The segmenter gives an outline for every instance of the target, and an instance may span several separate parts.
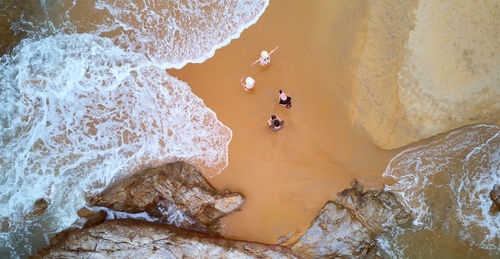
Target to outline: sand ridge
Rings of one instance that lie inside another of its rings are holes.
[[[497,1],[473,1],[445,2],[420,0],[407,2],[403,5],[387,1],[371,1],[367,38],[356,76],[352,114],[352,122],[364,129],[378,146],[385,149],[398,148],[419,140],[466,125],[478,123],[493,123],[500,119],[500,60],[497,56],[500,49],[500,28],[498,18],[500,8]]]

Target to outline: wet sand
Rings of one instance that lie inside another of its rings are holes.
[[[382,151],[375,147],[365,135],[350,124],[349,115],[353,81],[365,38],[368,14],[367,1],[291,1],[277,0],[272,2],[257,23],[243,32],[240,38],[216,52],[215,56],[202,64],[190,64],[180,70],[169,70],[168,72],[189,84],[195,94],[204,100],[206,105],[215,111],[219,120],[232,129],[233,137],[229,147],[229,166],[219,175],[208,180],[218,189],[227,188],[244,194],[246,201],[241,211],[223,219],[226,237],[274,244],[279,236],[295,233],[291,243],[306,230],[322,206],[329,200],[335,199],[336,193],[347,187],[354,178],[358,178],[371,187],[380,187],[384,182],[381,175],[390,158],[398,151]],[[251,63],[258,58],[262,49],[272,50],[277,44],[279,48],[272,56],[272,63],[268,68],[250,67]],[[287,122],[285,128],[279,132],[271,133],[265,124],[271,114],[276,114]],[[278,105],[278,92],[280,88],[292,97],[293,107],[289,110]],[[242,74],[252,76],[256,81],[255,88],[250,92],[245,92],[239,82]]]
[[[195,94],[202,98],[207,106],[215,111],[220,121],[232,129],[234,135],[229,148],[229,165],[220,175],[208,180],[218,189],[228,188],[243,193],[247,200],[241,211],[223,219],[226,237],[274,244],[281,235],[295,234],[288,243],[295,241],[307,228],[325,202],[335,198],[336,193],[347,187],[354,177],[370,187],[380,187],[386,180],[381,175],[389,160],[401,150],[380,151],[360,130],[353,126],[349,116],[353,103],[353,88],[355,77],[361,75],[359,62],[365,54],[368,64],[387,72],[388,66],[370,56],[366,48],[368,13],[379,13],[365,1],[301,1],[273,0],[257,24],[244,31],[240,38],[216,52],[215,56],[202,64],[191,64],[180,70],[167,71],[189,84]],[[11,18],[19,16],[19,11],[23,10],[27,21],[44,21],[45,15],[36,0],[30,0],[15,8],[10,8],[18,2],[7,0],[4,4],[5,15],[0,15],[0,35],[5,35],[0,48],[0,53],[7,52],[26,34],[14,34],[10,29]],[[435,253],[425,242],[413,242],[417,240],[440,240],[434,247],[439,247],[444,243],[441,253],[466,249],[474,255],[482,257],[481,253],[439,232],[423,232],[402,237],[418,245],[411,254]],[[69,13],[78,26],[76,31],[81,33],[96,30],[95,25],[106,22],[106,13],[94,9],[94,2],[78,1]],[[399,71],[403,58],[394,58],[393,37],[379,37],[380,33],[374,33],[381,45],[370,44],[375,52],[392,61],[398,61],[394,71]],[[442,19],[439,10],[428,5],[428,9],[421,9],[421,21],[428,21],[422,29],[433,28],[437,36],[448,27],[436,27],[427,16]],[[272,65],[265,69],[250,66],[262,49],[270,50],[277,45],[279,49],[272,57]],[[286,127],[277,134],[267,130],[266,121],[274,112],[286,121]],[[377,2],[382,13],[391,21],[395,17],[402,19],[411,18],[386,12],[386,7],[412,9],[389,1]],[[250,93],[244,92],[239,82],[241,74],[253,76],[257,80],[256,87]],[[293,107],[290,111],[278,105],[278,89],[282,89],[293,97]],[[362,92],[382,103],[390,99],[378,98],[387,91],[387,81],[381,81],[380,88]],[[29,243],[42,247],[44,243],[42,236],[43,229],[35,225]],[[397,34],[406,42],[410,26],[404,30],[392,27],[387,30]],[[475,8],[461,8],[481,19],[473,24],[481,24],[484,15]],[[391,132],[375,119],[371,130]],[[464,52],[459,63],[483,52]],[[443,133],[410,145],[417,146],[442,137]],[[369,106],[360,116],[367,118],[369,112],[378,109]],[[61,9],[65,11],[72,6],[70,2],[61,2]],[[387,23],[376,16],[380,23],[369,24],[386,28]],[[115,37],[121,31],[111,31],[101,36]],[[397,119],[382,114],[392,126]],[[54,24],[61,24],[61,17],[55,14]],[[443,63],[435,66],[443,68],[448,64],[446,56]],[[387,52],[381,52],[379,46],[387,46]],[[486,58],[494,60],[496,51]],[[421,50],[436,50],[424,45]],[[435,56],[434,52],[421,52],[426,55]],[[467,100],[479,100],[466,94]],[[395,74],[387,77],[396,82]],[[454,78],[454,74],[440,73]],[[470,33],[469,38],[480,38]],[[407,6],[418,1],[408,1]],[[480,108],[494,114],[490,109]],[[440,204],[447,204],[444,198]],[[458,102],[461,107],[469,107]],[[417,33],[414,39],[418,44]],[[497,9],[491,8],[490,13]]]
[[[492,123],[500,119],[500,73],[500,61],[498,57],[500,42],[500,23],[498,17],[500,6],[496,0],[480,1],[467,0],[458,2],[415,0],[400,2],[388,0],[370,1],[370,11],[364,51],[359,62],[354,89],[353,121],[367,131],[377,146],[386,149],[398,148],[428,137],[467,125],[482,123]]]

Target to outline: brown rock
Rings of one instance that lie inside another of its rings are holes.
[[[356,218],[352,211],[335,202],[328,202],[323,208],[306,233],[294,244],[291,247],[293,251],[302,256],[307,258],[330,257],[345,255],[351,255],[362,254],[370,247],[371,241],[374,237],[370,231],[360,222]],[[326,229],[320,227],[321,223],[326,225]],[[332,220],[333,224],[326,224],[328,220]]]
[[[106,220],[106,211],[92,212],[84,207],[78,214],[89,218],[82,229],[71,228],[59,233],[51,239],[51,246],[39,251],[33,258],[116,258],[120,257],[133,258],[236,258],[241,257],[264,258],[327,258],[347,256],[360,256],[377,257],[376,236],[395,226],[409,222],[410,216],[398,202],[393,194],[380,190],[365,190],[357,181],[353,181],[351,188],[339,193],[337,200],[328,202],[303,236],[294,244],[288,247],[273,245],[267,245],[226,239],[162,224],[145,222],[132,219]],[[134,176],[135,181],[125,180],[110,187],[92,200],[93,204],[106,205],[112,208],[130,209],[134,210],[140,208],[154,215],[161,212],[161,208],[182,208],[190,216],[187,221],[197,221],[208,224],[215,219],[240,207],[243,199],[239,194],[218,193],[205,182],[198,183],[185,174],[196,172],[185,164],[174,163],[163,169],[147,169],[142,177]],[[186,178],[183,184],[179,184],[180,179],[175,179],[176,174],[165,175],[170,169]],[[294,232],[280,238],[279,242],[284,245]],[[112,201],[107,204],[102,201]],[[124,190],[119,190],[120,185]]]
[[[381,190],[374,190],[364,191],[362,185],[355,180],[351,183],[352,188],[345,190],[338,194],[337,202],[354,210],[357,217],[367,226],[376,233],[382,233],[387,231],[394,226],[405,224],[411,221],[411,216],[401,205],[393,193]]]
[[[283,235],[277,238],[276,243],[276,244],[280,245],[284,245],[293,237],[295,233],[293,232],[291,232],[287,235]]]
[[[374,191],[363,191],[363,187],[358,182],[354,181],[351,188],[339,193],[337,201],[331,201],[326,204],[312,223],[312,225],[300,239],[290,247],[297,254],[307,258],[330,257],[353,255],[358,256],[367,255],[374,256],[376,243],[375,238],[380,234],[396,226],[410,221],[411,217],[402,207],[393,194],[382,190]]]
[[[1,227],[1,231],[4,232],[8,232],[10,227],[9,220],[9,218],[8,217],[4,217],[2,218]]]
[[[48,202],[45,199],[41,198],[34,202],[31,212],[27,215],[27,218],[32,218],[41,215],[46,210],[48,206]]]
[[[496,214],[497,213],[500,211],[500,184],[496,184],[492,190],[490,192],[490,197],[493,202],[492,207],[491,205],[490,213]]]
[[[50,244],[51,246],[56,245],[62,242],[67,239],[70,234],[80,231],[80,230],[81,229],[72,227],[64,230],[58,233],[50,239]],[[50,247],[40,250],[39,252],[42,252],[50,249]]]
[[[220,192],[213,188],[194,167],[182,162],[176,162],[159,167],[142,171],[113,184],[100,194],[90,198],[88,203],[92,206],[102,206],[117,211],[133,213],[147,212],[150,216],[164,218],[168,224],[169,213],[176,211],[181,211],[185,220],[175,224],[199,230],[216,232],[218,228],[218,222],[219,218],[237,210],[243,204],[244,198],[238,193]]]
[[[100,211],[92,213],[87,219],[87,220],[83,227],[85,228],[97,225],[104,221],[106,218],[107,214],[104,210],[100,210]]]
[[[82,218],[87,218],[91,216],[94,213],[87,208],[84,207],[82,208],[77,211],[77,215]]]
[[[235,210],[236,210],[243,204],[244,200],[242,196],[238,194],[234,194],[216,199],[213,203],[214,208],[224,213],[230,213]]]
[[[288,248],[274,245],[268,245],[225,239],[185,230],[170,226],[127,219],[120,220],[109,220],[95,226],[79,230],[73,230],[65,232],[63,238],[59,237],[58,242],[34,255],[33,258],[296,258]]]

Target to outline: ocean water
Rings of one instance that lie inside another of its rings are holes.
[[[0,218],[2,225],[0,235],[0,253],[3,258],[24,257],[47,245],[50,235],[71,225],[76,219],[76,211],[85,204],[84,197],[102,190],[113,178],[141,168],[170,161],[183,160],[196,166],[208,177],[216,175],[227,166],[228,146],[232,136],[231,130],[220,122],[214,112],[205,106],[204,101],[194,95],[187,84],[169,75],[164,69],[181,67],[190,62],[202,62],[214,55],[216,49],[226,45],[246,28],[256,22],[267,6],[267,1],[41,1],[27,1],[21,4],[0,1],[3,7],[15,8],[22,14],[19,20],[11,22],[11,30],[27,35],[15,48],[0,59],[0,186]],[[42,197],[50,205],[42,215],[34,217],[30,214],[34,202]]]
[[[500,217],[489,213],[492,203],[489,194],[495,184],[500,184],[500,130],[499,126],[480,125],[465,127],[454,131],[428,144],[405,150],[392,159],[383,175],[394,179],[397,182],[385,188],[397,194],[414,215],[413,225],[407,228],[398,228],[381,236],[378,241],[385,255],[394,258],[468,258],[472,257],[485,258],[498,258],[500,254]]]
[[[230,124],[236,137],[200,99],[192,93],[189,85],[169,75],[164,69],[182,67],[189,62],[203,62],[260,18],[264,11],[268,14],[268,1],[84,1],[24,0],[0,0],[0,17],[14,9],[22,15],[12,21],[11,29],[25,39],[0,59],[0,172],[0,254],[2,258],[24,257],[47,245],[49,236],[75,223],[77,210],[85,204],[84,197],[99,191],[113,179],[136,169],[175,160],[184,160],[194,164],[208,177],[216,175],[228,165],[228,143],[245,139],[254,150],[243,150],[241,142],[232,146],[233,157],[258,157],[260,161],[232,160],[233,172],[219,176],[232,177],[249,189],[245,194],[262,193],[262,199],[248,199],[243,212],[248,216],[235,220],[231,230],[244,238],[258,234],[271,243],[274,236],[265,231],[287,234],[296,230],[295,221],[279,224],[290,218],[304,219],[305,210],[315,215],[311,200],[313,196],[335,197],[331,185],[340,190],[357,174],[350,171],[369,171],[377,159],[363,161],[363,155],[372,156],[356,137],[348,134],[353,131],[341,115],[334,115],[338,106],[314,106],[321,98],[330,105],[332,98],[326,93],[337,91],[339,87],[351,88],[350,81],[341,77],[354,78],[356,68],[347,47],[365,42],[363,37],[345,36],[358,28],[347,26],[364,17],[365,11],[355,3],[333,5],[331,1],[274,1],[275,11],[238,51],[230,53],[231,59],[242,58],[244,63],[255,47],[270,48],[269,43],[281,45],[269,73],[260,71],[256,90],[245,97],[220,101],[228,113],[248,109],[249,116],[233,116],[241,122]],[[491,204],[487,195],[492,185],[498,183],[499,161],[498,127],[481,125],[459,129],[433,142],[404,151],[392,160],[384,175],[397,181],[387,189],[398,193],[415,215],[414,225],[389,232],[378,240],[385,258],[428,258],[499,257],[498,219],[487,213]],[[294,95],[294,107],[287,117],[287,130],[271,139],[263,129],[269,107],[253,100],[261,95],[262,100],[271,100],[269,81]],[[33,203],[41,197],[49,202],[49,208],[39,216],[30,216]],[[221,88],[238,85],[227,91],[234,96],[241,93],[239,75],[217,85]],[[182,214],[168,207],[169,223],[176,224],[184,220]],[[247,71],[230,62],[222,63],[215,70],[206,72],[215,74],[234,65],[236,72]],[[318,119],[310,114],[321,114],[325,124],[341,126],[306,128]],[[109,218],[132,217],[154,220],[143,214],[110,213]],[[288,202],[299,204],[298,209],[281,210],[283,216],[273,210]],[[251,135],[260,139],[266,152],[258,150]],[[278,169],[274,170],[256,166],[266,160]],[[214,107],[218,105],[206,92],[203,98]],[[336,98],[334,103],[348,102],[347,94]],[[321,78],[319,81],[300,79],[307,76]],[[251,174],[239,168],[250,168],[259,173]],[[381,46],[392,41],[388,38],[381,38]],[[228,104],[235,102],[236,109],[229,111]],[[235,178],[237,172],[249,178]],[[316,200],[318,209],[325,203]],[[332,162],[346,166],[332,167]],[[369,172],[378,179],[379,172]],[[388,67],[373,63],[382,70]],[[219,99],[221,94],[210,89]],[[200,75],[203,85],[207,79]]]

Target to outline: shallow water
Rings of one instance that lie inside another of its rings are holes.
[[[489,213],[492,203],[489,194],[495,184],[500,184],[500,127],[482,125],[461,128],[427,144],[405,150],[393,158],[383,175],[392,178],[397,182],[385,188],[396,193],[411,211],[415,218],[413,226],[405,229],[399,228],[383,235],[379,240],[388,256],[402,258],[414,257],[453,258],[468,258],[472,257],[487,258],[497,258],[500,254],[500,217]]]
[[[1,8],[15,6],[8,35],[14,41],[2,44],[9,54],[0,58],[0,121],[2,125],[0,133],[0,215],[2,223],[0,253],[6,257],[23,257],[46,245],[52,234],[72,224],[76,218],[76,210],[85,204],[84,196],[98,191],[113,179],[137,169],[170,161],[185,160],[200,168],[214,186],[241,192],[247,198],[242,210],[221,220],[227,237],[275,244],[280,236],[292,234],[289,244],[307,229],[321,207],[357,177],[370,188],[384,185],[400,194],[418,217],[411,228],[394,230],[378,240],[384,255],[390,257],[465,257],[474,255],[492,257],[498,249],[498,219],[484,215],[486,190],[498,179],[498,138],[493,138],[498,128],[483,126],[468,131],[460,141],[453,141],[445,134],[412,145],[413,149],[401,153],[389,163],[391,158],[403,150],[381,151],[350,121],[354,81],[365,45],[368,16],[374,12],[367,1],[296,1],[274,0],[268,5],[267,1],[53,1],[25,1],[21,4],[0,0]],[[269,50],[277,45],[279,49],[273,54],[271,66],[265,69],[250,66],[263,48]],[[274,112],[287,122],[285,128],[276,134],[266,128],[267,119]],[[48,210],[37,218],[29,215],[33,201],[44,197],[49,203]],[[400,177],[393,173],[398,167],[421,161],[422,157],[431,164],[425,170],[401,169]],[[279,88],[292,96],[293,106],[289,111],[277,104]],[[239,82],[241,74],[253,76],[257,83],[251,92],[244,92]],[[439,147],[435,153],[412,157],[414,149],[424,148]],[[405,174],[425,180],[415,186],[405,180]],[[26,38],[13,51],[9,47],[20,38]],[[417,200],[406,199],[405,192],[416,194]],[[464,143],[472,143],[467,147],[478,151],[460,150]],[[409,154],[408,164],[396,162]],[[440,192],[442,186],[449,186],[449,192]],[[392,179],[382,178],[383,169]],[[446,219],[451,210],[456,216]]]
[[[71,225],[77,217],[76,210],[85,204],[84,195],[98,192],[114,178],[144,167],[172,161],[183,160],[196,166],[208,176],[218,174],[227,164],[227,147],[232,135],[231,130],[218,121],[215,113],[204,105],[203,101],[193,94],[188,85],[167,74],[164,68],[181,66],[186,62],[200,62],[212,55],[214,50],[226,44],[257,19],[267,2],[206,2],[206,6],[187,1],[176,3],[175,8],[149,2],[139,9],[149,15],[135,13],[136,3],[124,1],[106,2],[87,2],[49,1],[29,1],[16,8],[25,15],[12,21],[11,30],[24,33],[27,38],[0,59],[0,98],[3,104],[0,108],[0,154],[1,175],[0,216],[2,220],[0,254],[7,257],[23,257],[46,245],[51,235]],[[173,23],[162,24],[158,13],[174,13],[173,21],[196,17],[200,23],[196,32],[184,32]],[[142,22],[148,28],[159,28],[168,33],[187,33],[183,41],[167,42],[150,30],[143,30]],[[33,202],[43,197],[50,205],[42,215],[33,217],[30,213]],[[151,50],[151,46],[159,46],[170,55]],[[246,13],[240,20],[233,18],[240,13]],[[184,8],[190,12],[178,12]],[[134,40],[140,36],[140,43]],[[92,11],[93,16],[85,16]]]
[[[350,123],[348,115],[353,80],[363,45],[369,6],[365,1],[338,2],[334,1],[272,1],[257,24],[243,32],[240,38],[221,50],[211,59],[201,64],[189,64],[180,71],[168,70],[169,73],[190,84],[194,93],[201,97],[218,115],[219,119],[233,130],[233,138],[229,146],[229,164],[223,173],[209,180],[218,188],[230,188],[243,193],[247,199],[241,211],[223,219],[227,237],[270,243],[275,243],[278,237],[294,233],[291,243],[307,229],[319,210],[328,200],[335,199],[336,193],[346,188],[356,176],[372,187],[380,186],[384,181],[380,176],[394,151],[380,151]],[[264,69],[249,65],[259,57],[260,49],[272,50],[277,44],[280,48],[272,55],[270,67]],[[277,133],[271,133],[265,124],[270,114],[276,114],[287,122],[284,129]],[[289,110],[278,105],[278,92],[280,88],[292,97],[293,107]],[[242,74],[252,76],[257,81],[251,92],[244,92],[239,81]]]

